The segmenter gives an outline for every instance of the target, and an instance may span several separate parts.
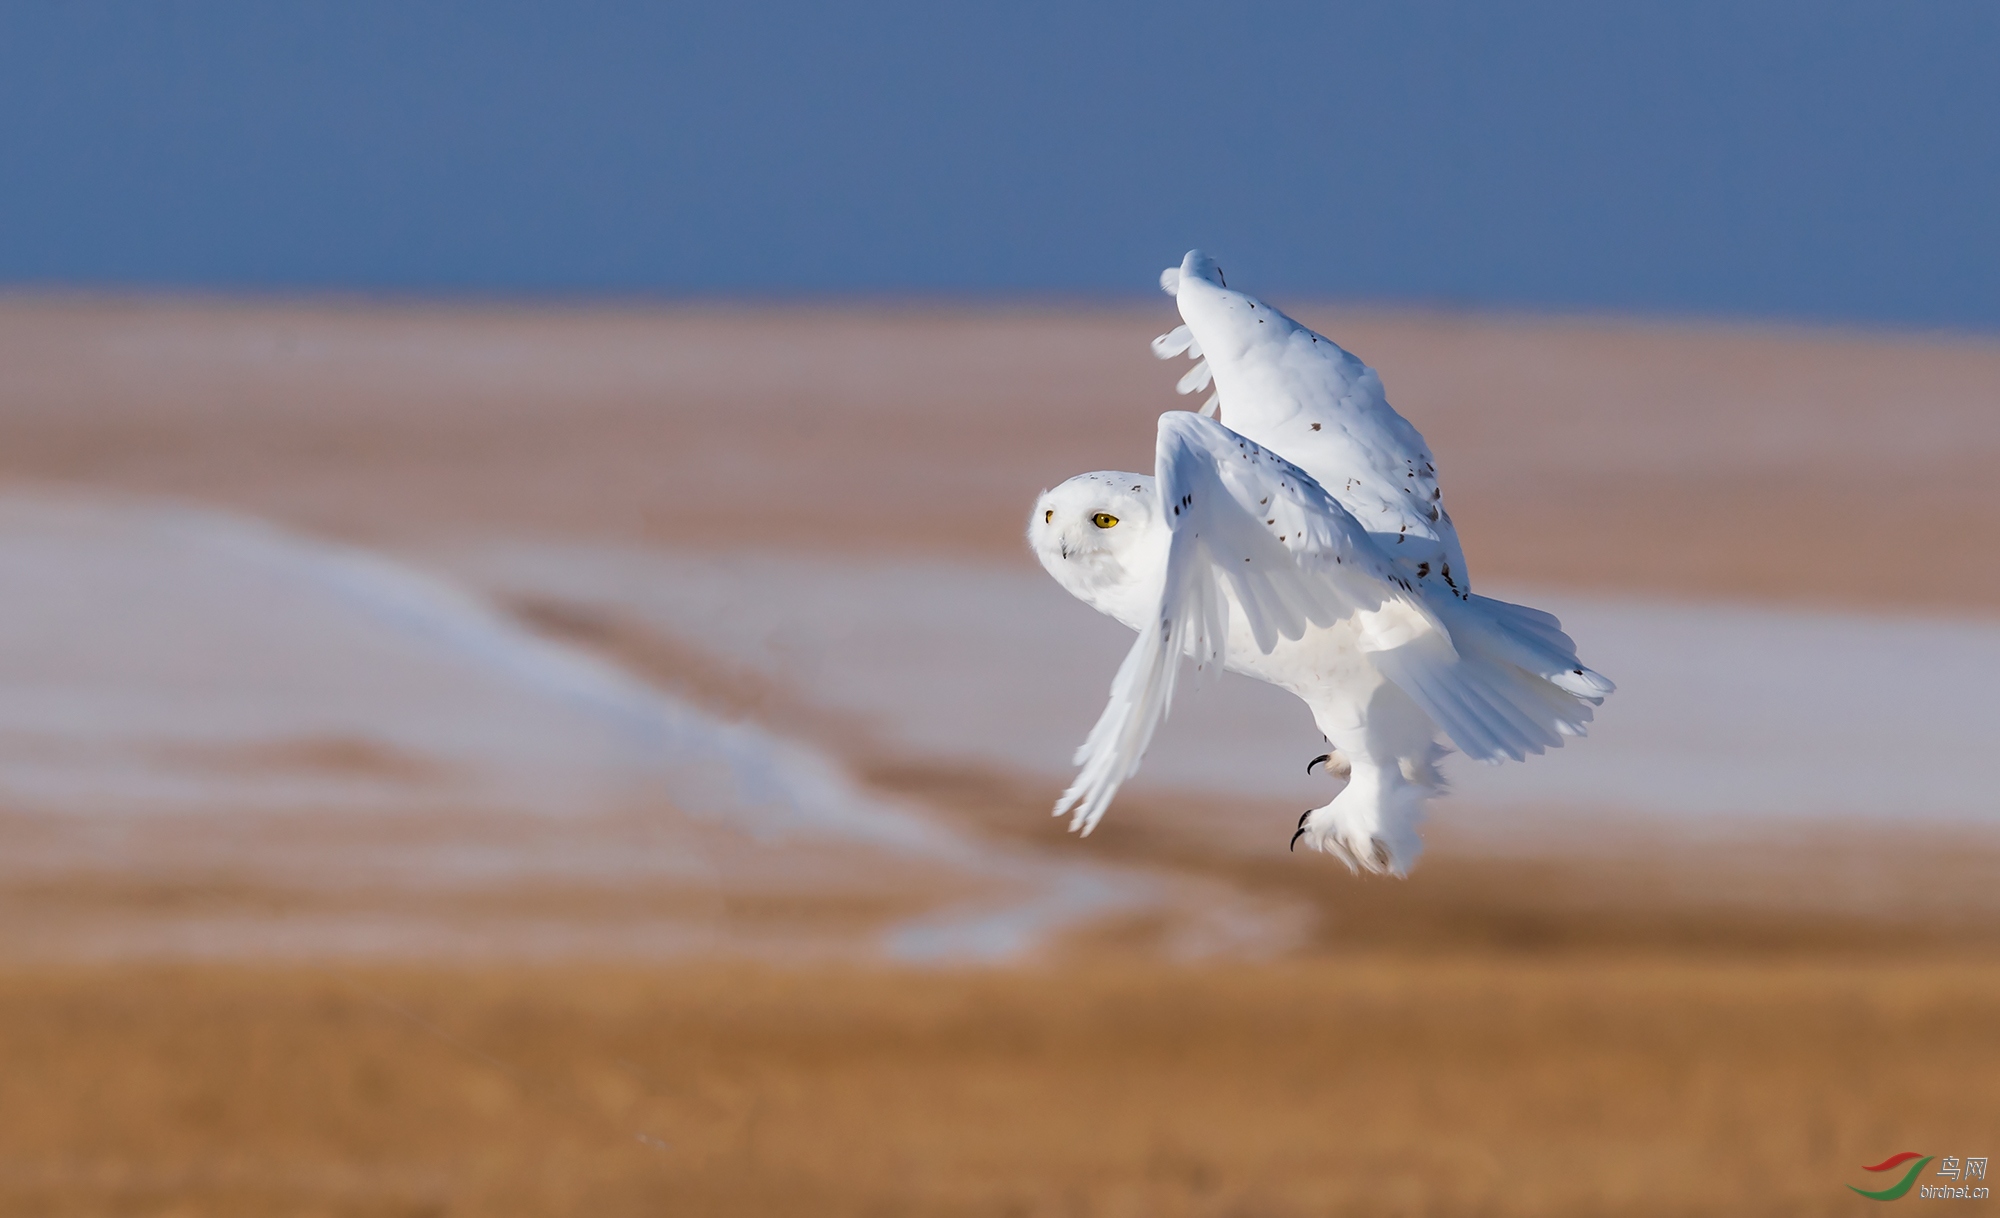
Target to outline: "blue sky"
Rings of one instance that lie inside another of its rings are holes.
[[[15,0],[0,9],[0,282],[537,295],[1136,295],[1190,244],[1210,249],[1243,281],[1293,295],[1459,306],[1776,317],[2000,330],[2000,4],[1917,3],[1239,4],[818,4],[82,3]]]

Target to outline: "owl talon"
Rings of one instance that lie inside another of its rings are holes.
[[[1333,751],[1321,754],[1308,763],[1306,772],[1310,776],[1315,769],[1324,766],[1330,775],[1340,778],[1345,778],[1351,776],[1351,765],[1345,757],[1337,751]]]
[[[1300,817],[1297,829],[1293,835],[1288,846],[1288,851],[1295,851],[1296,842],[1307,830],[1306,822],[1315,809],[1307,809]]]

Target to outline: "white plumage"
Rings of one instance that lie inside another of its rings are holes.
[[[1202,384],[1213,378],[1221,419],[1233,430],[1286,457],[1317,479],[1413,577],[1437,583],[1448,589],[1470,590],[1465,559],[1449,514],[1445,511],[1433,456],[1418,431],[1389,405],[1378,373],[1331,340],[1303,326],[1266,302],[1225,286],[1220,268],[1200,250],[1191,250],[1179,266],[1162,273],[1162,284],[1174,297],[1185,324],[1153,342],[1154,354],[1164,360],[1185,351],[1200,360]]]
[[[1578,662],[1574,646],[1551,615],[1472,594],[1455,532],[1441,505],[1432,458],[1419,433],[1389,407],[1373,370],[1268,305],[1225,287],[1219,269],[1197,250],[1161,279],[1177,295],[1186,324],[1153,343],[1162,359],[1186,352],[1204,361],[1180,383],[1186,393],[1214,380],[1225,425],[1189,412],[1160,417],[1154,476],[1105,472],[1081,475],[1042,495],[1030,520],[1029,541],[1046,569],[1074,595],[1138,631],[1103,714],[1076,756],[1080,774],[1055,808],[1087,834],[1137,767],[1172,699],[1182,656],[1205,668],[1221,665],[1276,684],[1302,697],[1335,752],[1327,758],[1348,783],[1330,804],[1306,813],[1295,836],[1360,868],[1404,874],[1421,847],[1416,831],[1424,803],[1439,788],[1437,733],[1481,761],[1520,760],[1581,733],[1612,684]]]

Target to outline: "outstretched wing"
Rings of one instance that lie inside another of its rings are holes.
[[[1267,302],[1226,286],[1214,261],[1196,249],[1162,276],[1162,285],[1175,297],[1185,324],[1153,341],[1153,350],[1162,360],[1184,353],[1199,361],[1177,386],[1182,394],[1216,386],[1202,412],[1213,416],[1219,404],[1222,421],[1241,435],[1280,453],[1313,476],[1336,501],[1345,506],[1405,572],[1459,591],[1469,588],[1462,550],[1442,501],[1434,459],[1421,434],[1388,404],[1378,373],[1330,339],[1307,328]]]
[[[1232,597],[1260,651],[1353,616],[1361,623],[1364,647],[1448,686],[1447,671],[1456,657],[1447,633],[1351,515],[1301,470],[1238,434],[1197,414],[1176,411],[1161,416],[1156,453],[1157,488],[1172,540],[1155,614],[1143,627],[1115,678],[1107,707],[1075,757],[1081,772],[1056,806],[1055,815],[1073,811],[1072,828],[1088,834],[1100,818],[1120,785],[1133,774],[1170,706],[1183,654],[1203,668],[1226,659]],[[1432,716],[1443,723],[1457,717],[1442,709]],[[1412,691],[1427,711],[1429,698]]]

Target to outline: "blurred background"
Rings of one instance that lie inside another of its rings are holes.
[[[1005,6],[16,3],[0,13],[0,1213],[1160,1215],[1853,1213],[1894,1153],[1971,1158],[1991,1151],[2000,999],[2000,824],[1988,774],[2000,672],[2000,242],[2000,15],[1984,4]],[[1078,471],[1150,468],[1154,418],[1185,403],[1146,342],[1179,322],[1156,277],[1191,247],[1381,370],[1392,402],[1430,439],[1481,590],[1554,610],[1619,689],[1589,739],[1517,767],[1454,766],[1409,880],[1368,879],[1284,848],[1300,810],[1331,798],[1309,714],[1288,695],[1232,678],[1190,694],[1098,834],[1079,841],[1046,815],[1130,637],[1049,582],[1019,538],[1035,494]]]

